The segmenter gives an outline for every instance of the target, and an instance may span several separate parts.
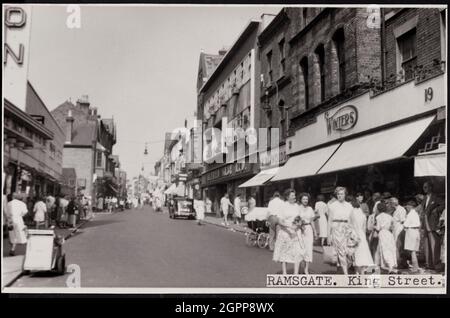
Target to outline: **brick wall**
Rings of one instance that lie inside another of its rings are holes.
[[[325,102],[339,94],[339,72],[336,45],[333,40],[333,36],[337,30],[342,29],[344,34],[345,85],[347,89],[362,82],[367,80],[369,75],[374,77],[381,78],[381,52],[380,29],[367,28],[368,11],[364,8],[350,8],[321,10],[317,8],[308,8],[307,23],[303,20],[303,8],[287,8],[286,13],[289,18],[284,26],[272,34],[270,40],[262,44],[260,57],[261,61],[261,71],[267,79],[268,73],[267,52],[272,51],[272,66],[275,81],[280,74],[278,41],[283,36],[286,40],[287,45],[286,62],[287,76],[291,79],[289,84],[270,97],[270,104],[272,108],[271,119],[261,110],[261,127],[278,127],[280,121],[281,113],[277,106],[279,99],[283,99],[288,106],[292,106],[289,111],[289,118],[301,116],[302,113],[323,103],[320,97],[321,87],[318,60],[315,50],[321,43],[324,47],[325,64],[323,69],[325,77]],[[306,57],[308,61],[309,107],[307,109],[305,103],[305,87],[299,62]]]
[[[434,59],[441,59],[440,25],[440,13],[439,9],[423,8],[412,8],[402,10],[390,19],[386,21],[385,45],[386,67],[386,77],[397,73],[396,40],[394,33],[395,28],[399,27],[412,18],[417,17],[416,36],[416,42],[417,65],[422,65],[425,67],[432,65]]]
[[[63,154],[63,164],[64,168],[75,168],[76,173],[78,179],[86,179],[86,189],[85,193],[93,196],[93,185],[92,181],[94,170],[94,153],[93,149],[89,148],[81,148],[65,147]]]

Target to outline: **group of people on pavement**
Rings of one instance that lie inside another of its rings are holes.
[[[97,202],[96,211],[100,212],[105,211],[112,213],[118,210],[122,210],[122,211],[126,208],[128,203],[128,199],[123,197],[118,198],[114,196],[108,196],[104,198],[100,195],[97,199]]]
[[[10,254],[11,256],[15,255],[16,245],[27,243],[27,238],[26,231],[29,226],[38,229],[52,228],[56,226],[60,228],[75,228],[78,220],[82,220],[86,218],[86,212],[88,208],[86,198],[82,197],[71,197],[66,199],[66,196],[60,195],[55,197],[51,195],[44,197],[37,196],[33,201],[23,194],[19,193],[12,193],[3,197],[3,212],[4,224],[6,224],[10,243],[11,243]]]
[[[235,224],[241,224],[243,217],[243,207],[241,199],[241,194],[237,193],[232,204],[229,198],[229,194],[225,193],[223,197],[221,198],[220,203],[220,210],[223,215],[223,220],[222,225],[229,226],[228,217],[232,216]],[[254,197],[250,196],[248,200],[248,204],[247,211],[249,211],[256,206],[256,201]],[[230,208],[234,210],[231,212]]]
[[[444,202],[433,191],[433,185],[427,181],[423,187],[424,195],[420,194],[400,205],[398,199],[389,193],[374,193],[370,198],[361,193],[349,196],[345,187],[337,187],[329,201],[325,202],[325,195],[318,195],[313,209],[310,195],[306,193],[296,194],[294,189],[284,191],[284,201],[279,192],[275,192],[268,206],[268,217],[272,239],[269,245],[273,251],[273,260],[281,263],[283,275],[287,272],[286,263],[294,263],[294,274],[298,274],[302,263],[305,274],[309,274],[309,269],[313,259],[313,245],[317,241],[323,246],[324,253],[332,253],[343,273],[348,274],[349,268],[353,267],[356,273],[363,274],[370,271],[382,269],[394,274],[400,269],[409,269],[411,274],[423,271],[419,266],[418,253],[423,251],[425,258],[424,266],[428,269],[441,270],[445,261],[444,228],[446,214]],[[230,206],[230,202],[223,201]]]

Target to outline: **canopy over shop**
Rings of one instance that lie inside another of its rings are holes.
[[[414,166],[414,177],[422,177],[433,176],[442,177],[446,176],[446,154],[447,148],[446,144],[441,144],[438,149],[431,151],[420,153],[415,157]]]
[[[435,118],[433,115],[402,124],[366,135],[343,141],[324,147],[293,156],[288,161],[276,174],[271,180],[271,182],[291,180],[291,186],[295,181],[303,185],[303,180],[318,176],[328,185],[313,190],[309,187],[300,187],[304,190],[319,193],[330,193],[337,184],[337,174],[342,175],[351,172],[346,178],[339,178],[339,185],[351,187],[352,191],[362,191],[349,185],[354,185],[356,181],[365,182],[370,178],[377,179],[377,174],[383,174],[378,171],[381,166],[385,166],[393,172],[391,174],[409,172],[409,164],[411,164],[410,178],[414,177],[412,171],[411,149],[426,131]],[[440,173],[445,173],[445,167],[442,160],[438,162],[427,162],[429,169],[440,170]],[[418,156],[419,160],[432,157],[445,155],[446,150],[442,149],[428,156],[424,154]],[[406,180],[406,176],[397,176],[397,189],[399,180]],[[375,187],[366,187],[372,191],[381,191]],[[384,183],[394,190],[395,186],[390,185],[388,181]],[[366,180],[356,180],[362,176]],[[400,166],[406,162],[407,167]],[[378,176],[379,180],[385,176]],[[387,191],[391,190],[383,188]]]

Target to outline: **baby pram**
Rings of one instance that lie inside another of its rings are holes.
[[[257,246],[261,248],[267,248],[269,244],[269,227],[267,222],[268,216],[268,212],[267,208],[255,207],[252,211],[248,212],[245,216],[249,230],[246,234],[246,244],[249,246]]]

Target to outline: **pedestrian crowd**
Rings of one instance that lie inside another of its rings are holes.
[[[120,197],[110,196],[102,197],[104,196],[100,196],[98,197],[97,198],[97,203],[95,208],[96,212],[101,212],[106,211],[110,213],[118,211],[122,211],[127,208],[129,208],[130,202],[130,200],[126,197]]]
[[[399,199],[387,192],[370,195],[359,193],[353,196],[349,196],[345,187],[337,187],[327,203],[324,195],[318,195],[313,206],[310,194],[306,193],[297,194],[294,189],[286,189],[283,200],[279,192],[275,192],[268,206],[268,223],[270,224],[271,238],[270,246],[273,251],[273,260],[281,263],[283,275],[287,273],[287,263],[294,264],[294,275],[299,273],[301,265],[305,274],[309,274],[309,269],[313,259],[313,247],[316,242],[323,247],[324,259],[336,264],[344,274],[348,274],[350,269],[359,274],[383,271],[396,274],[401,268],[413,273],[423,272],[423,267],[432,270],[442,271],[445,263],[445,222],[446,212],[443,200],[436,195],[430,182],[426,182],[423,187],[424,194],[419,194],[400,205]],[[231,206],[230,200],[224,200],[222,209],[226,206]]]
[[[49,195],[45,197],[39,195],[33,199],[17,192],[4,196],[3,209],[3,217],[6,227],[10,243],[11,243],[10,256],[16,255],[15,254],[17,244],[25,244],[27,240],[26,228],[45,229],[57,227],[62,228],[75,228],[77,223],[86,218],[89,208],[89,200],[86,196],[71,197],[63,195],[59,195],[55,196]]]

